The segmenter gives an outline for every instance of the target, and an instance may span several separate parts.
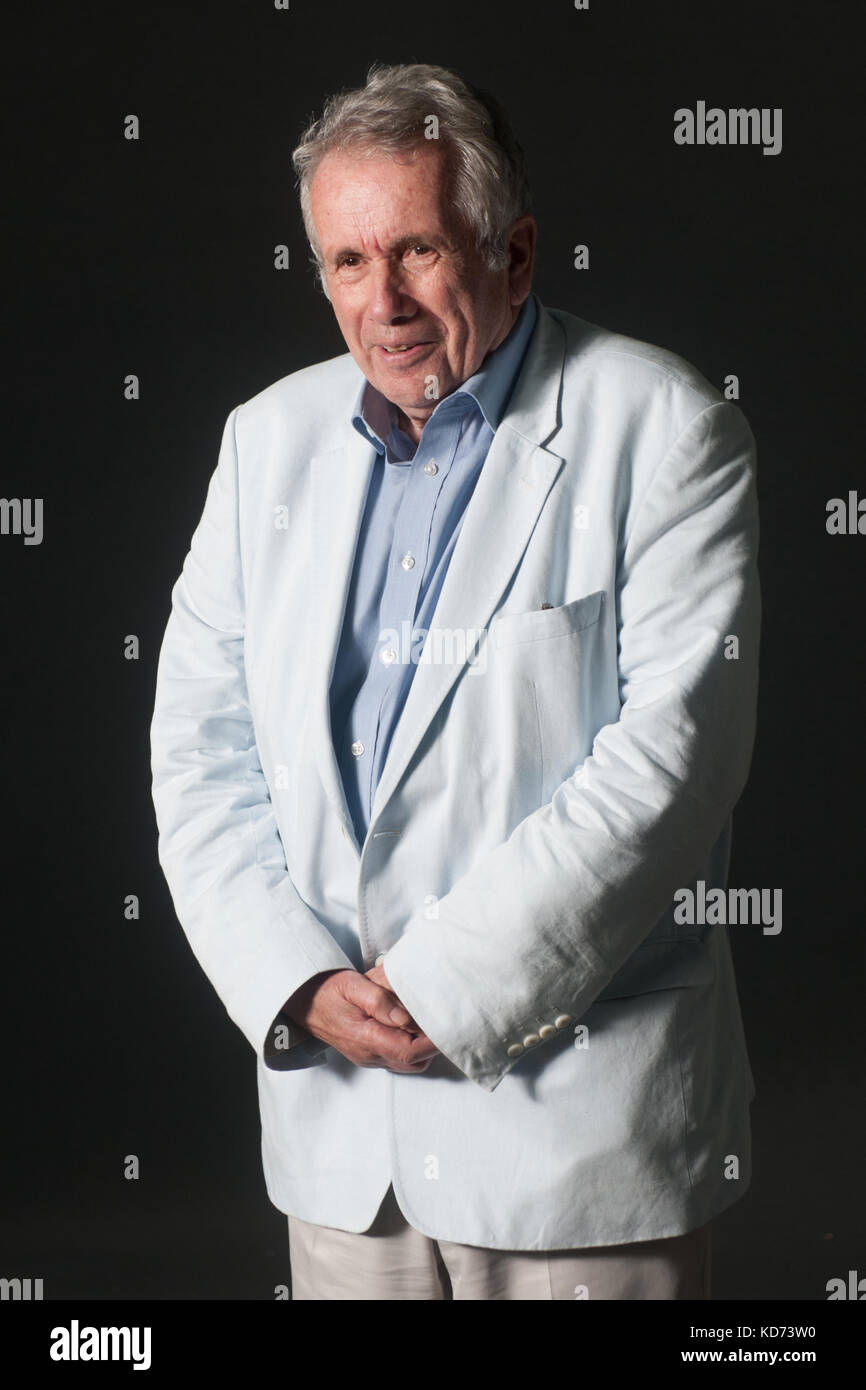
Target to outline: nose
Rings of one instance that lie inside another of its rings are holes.
[[[417,306],[413,298],[407,292],[402,264],[392,261],[387,257],[382,257],[373,263],[368,281],[370,292],[367,315],[378,324],[385,325],[412,317],[416,311]]]

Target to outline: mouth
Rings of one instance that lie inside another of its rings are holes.
[[[433,344],[427,341],[410,344],[397,344],[387,347],[381,344],[376,345],[376,353],[379,358],[390,363],[405,363],[416,360],[425,350],[430,348]]]

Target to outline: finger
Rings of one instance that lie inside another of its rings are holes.
[[[422,1031],[416,1020],[410,1014],[402,1000],[398,997],[390,984],[383,966],[378,965],[365,972],[365,977],[380,986],[396,999],[398,1008],[406,1011],[408,1018],[408,1023],[402,1023],[402,1015],[398,1015],[397,1026],[404,1026],[409,1030],[417,1034]]]
[[[364,975],[357,974],[353,976],[347,976],[345,998],[359,1008],[368,1016],[384,1026],[403,1028],[412,1022],[411,1017],[394,994],[374,982]]]
[[[391,1068],[408,1068],[419,1061],[429,1061],[430,1057],[425,1048],[417,1049],[414,1038],[404,1030],[393,1026],[384,1026],[371,1018],[366,1021],[359,1035],[363,1046],[369,1053],[374,1063]]]
[[[412,1061],[423,1060],[431,1060],[436,1056],[440,1055],[440,1050],[427,1035],[420,1033],[413,1038],[410,1050]]]

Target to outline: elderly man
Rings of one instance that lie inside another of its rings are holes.
[[[332,99],[295,152],[303,216],[319,275],[350,352],[291,374],[230,413],[200,523],[176,586],[159,664],[151,744],[161,859],[180,920],[205,971],[257,1054],[266,1190],[288,1221],[294,1299],[672,1299],[709,1297],[709,1221],[743,1193],[750,1176],[749,1103],[754,1093],[724,925],[683,921],[674,894],[727,881],[732,809],[747,778],[754,734],[759,616],[753,439],[740,411],[680,358],[543,306],[531,290],[536,234],[522,155],[497,104],[444,68],[374,67],[364,87]]]

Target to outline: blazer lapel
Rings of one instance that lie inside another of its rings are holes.
[[[336,659],[366,499],[376,457],[376,450],[351,426],[345,446],[312,458],[312,568],[311,601],[315,619],[313,630],[316,652],[311,668],[314,673],[310,693],[310,734],[323,787],[352,840],[354,829],[335,752],[330,721],[330,684]]]
[[[372,804],[371,829],[397,787],[416,750],[457,677],[473,656],[475,647],[519,563],[546,498],[564,460],[541,445],[557,428],[565,342],[562,329],[539,303],[539,322],[506,413],[495,435],[471,497],[431,621],[424,648],[394,734]]]

